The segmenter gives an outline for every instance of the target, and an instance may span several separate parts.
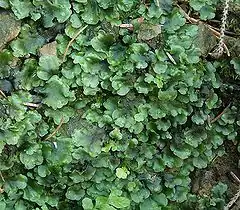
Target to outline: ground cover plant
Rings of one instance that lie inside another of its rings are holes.
[[[240,0],[227,1],[228,11],[224,41],[224,52],[219,56],[213,56],[221,37],[221,18],[226,6],[226,0],[155,0],[151,1],[129,0],[0,0],[0,174],[0,209],[13,210],[34,209],[38,210],[59,209],[109,210],[120,209],[138,210],[211,209],[223,209],[237,191],[230,192],[228,183],[218,179],[211,183],[207,192],[201,193],[193,190],[194,172],[206,170],[218,159],[223,160],[225,154],[234,157],[229,165],[233,164],[237,172],[239,128],[240,52],[239,28],[240,22]],[[230,144],[235,150],[231,154],[226,152]]]

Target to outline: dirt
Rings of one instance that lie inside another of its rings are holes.
[[[197,194],[201,196],[207,196],[211,194],[211,190],[213,186],[220,182],[227,184],[228,187],[227,196],[229,200],[236,194],[239,188],[240,183],[239,183],[232,177],[230,173],[233,172],[239,179],[240,177],[240,171],[238,167],[240,156],[239,157],[239,152],[237,150],[237,145],[234,145],[231,141],[227,141],[224,146],[225,146],[226,153],[224,156],[216,158],[213,162],[209,167],[205,169],[197,170],[193,173],[192,180],[192,192]],[[232,210],[239,210],[240,208],[240,199],[239,199],[232,208]]]

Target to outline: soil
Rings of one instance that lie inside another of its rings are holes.
[[[240,180],[240,169],[238,168],[240,156],[239,157],[239,152],[237,150],[237,145],[235,145],[230,141],[226,141],[224,146],[225,146],[226,153],[224,156],[216,158],[213,162],[208,168],[195,171],[192,176],[192,192],[197,194],[201,196],[205,195],[210,195],[212,187],[218,183],[219,182],[223,182],[221,183],[227,184],[228,187],[227,196],[229,200],[236,194],[240,186],[240,183],[239,183],[232,177],[230,173],[233,172]],[[234,210],[239,210],[240,208],[240,198],[234,205],[231,209]]]

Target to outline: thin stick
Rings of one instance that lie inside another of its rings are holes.
[[[228,48],[224,42],[222,42],[222,45],[228,57],[230,57],[230,53]],[[219,36],[214,33],[215,37],[218,37],[216,38],[220,39],[220,36]],[[209,53],[209,55],[212,55],[214,53]],[[211,30],[213,30],[212,28]],[[210,30],[210,27],[209,28]],[[217,33],[218,33],[218,32],[217,31]]]
[[[224,210],[229,210],[227,209],[231,208],[232,205],[237,201],[240,196],[240,188],[238,191],[230,201],[224,208]]]
[[[211,124],[215,122],[220,118],[221,118],[224,113],[226,112],[229,107],[230,107],[231,103],[229,104],[228,105],[219,115],[218,115],[213,119],[210,121]]]
[[[87,25],[85,26],[78,31],[69,42],[65,50],[63,57],[62,62],[64,62],[68,51],[70,47],[76,38],[88,27]]]
[[[228,57],[230,57],[230,53],[225,43],[223,41],[223,46]]]
[[[119,27],[122,28],[128,28],[133,29],[133,24],[120,24]]]
[[[213,164],[215,160],[220,156],[216,155],[211,162],[211,164]]]
[[[200,22],[200,21],[195,19],[191,17],[178,5],[177,5],[187,20],[191,23],[196,24]],[[218,39],[221,39],[221,33],[217,31],[216,30],[215,28],[210,25],[206,23],[203,23],[205,26],[209,28]],[[222,41],[223,47],[224,48],[227,55],[230,56],[230,53],[225,43],[223,42]]]
[[[160,7],[160,3],[159,0],[156,0],[156,6],[159,7]]]
[[[240,180],[237,175],[235,175],[231,170],[230,175],[238,182],[239,186],[239,189],[232,199],[230,201],[224,208],[224,210],[226,210],[230,209],[233,204],[237,201],[240,196]]]
[[[5,182],[5,180],[3,176],[1,170],[0,172],[0,176],[3,182]]]
[[[216,37],[219,38],[220,36],[220,32],[216,31],[212,26],[208,26],[209,30],[211,30]]]
[[[213,28],[211,27],[213,26],[207,25],[206,25],[213,33],[215,36],[216,37],[219,39],[220,39],[221,34]],[[222,43],[226,53],[230,58],[230,53],[225,43],[224,42]],[[209,53],[210,55],[212,54],[210,53]]]
[[[59,125],[57,127],[53,132],[53,133],[48,136],[45,140],[45,141],[49,139],[55,135],[61,127],[63,123],[63,118],[62,118]]]
[[[183,14],[186,19],[191,23],[194,23],[195,24],[199,22],[200,21],[190,17],[179,5],[177,5]]]
[[[211,122],[211,120],[210,115],[207,115],[207,122],[210,127],[212,127]]]
[[[27,102],[22,104],[29,107],[37,108],[41,105],[40,104],[30,103],[31,102]]]
[[[7,97],[1,89],[0,90],[0,94],[5,98],[7,98]]]
[[[134,28],[133,24],[129,23],[130,24],[124,23],[122,24],[120,24],[119,27],[122,28],[126,28],[130,30],[133,30]],[[138,23],[140,24],[144,22],[144,18],[142,17],[141,17],[137,19]]]
[[[237,175],[233,172],[231,170],[230,174],[237,183],[240,184],[240,180]]]
[[[230,31],[227,31],[225,29],[224,33],[229,35],[230,36],[238,36],[240,35]],[[208,25],[209,27],[219,32],[220,30],[220,29],[211,25]]]
[[[177,64],[173,57],[172,57],[170,53],[166,52],[165,52],[168,57],[173,64],[176,65]]]

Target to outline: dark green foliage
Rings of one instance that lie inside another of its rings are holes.
[[[209,119],[213,119],[227,105],[220,88],[224,83],[218,73],[221,65],[215,61],[208,61],[202,57],[200,46],[205,43],[196,43],[199,26],[186,23],[185,18],[172,1],[152,1],[148,7],[140,1],[78,0],[73,1],[63,0],[30,1],[16,0],[0,1],[0,7],[9,7],[22,22],[21,32],[18,38],[11,42],[8,48],[0,53],[0,79],[0,88],[7,92],[5,79],[10,79],[14,84],[7,98],[1,98],[0,111],[0,170],[5,180],[0,180],[0,186],[4,191],[0,196],[0,209],[90,209],[103,210],[126,209],[154,210],[163,209],[179,209],[184,202],[190,198],[191,181],[190,174],[195,168],[206,168],[211,161],[222,152],[221,146],[225,140],[234,140],[238,134],[239,118],[235,100],[225,114],[216,122],[211,124]],[[59,31],[55,38],[57,42],[57,55],[39,55],[39,49],[49,41],[46,31],[51,27],[61,28],[63,22],[65,29]],[[200,12],[200,17],[204,20],[214,17],[216,1],[203,1],[195,0],[189,2],[193,9]],[[224,205],[223,192],[217,188],[225,185],[219,185],[213,189],[213,198],[202,200],[200,205],[213,206],[213,202],[218,206]],[[239,58],[221,61],[239,75]],[[68,51],[65,61],[61,62],[68,43],[80,29],[89,25],[73,42]],[[134,25],[134,31],[118,27],[122,23],[130,23]],[[20,58],[19,67],[12,68],[8,63],[15,58]],[[58,132],[46,141],[46,139],[60,123],[64,123]],[[41,105],[36,109],[25,105],[30,102]],[[144,17],[144,25],[138,22],[139,17]],[[143,34],[150,32],[149,37]]]

